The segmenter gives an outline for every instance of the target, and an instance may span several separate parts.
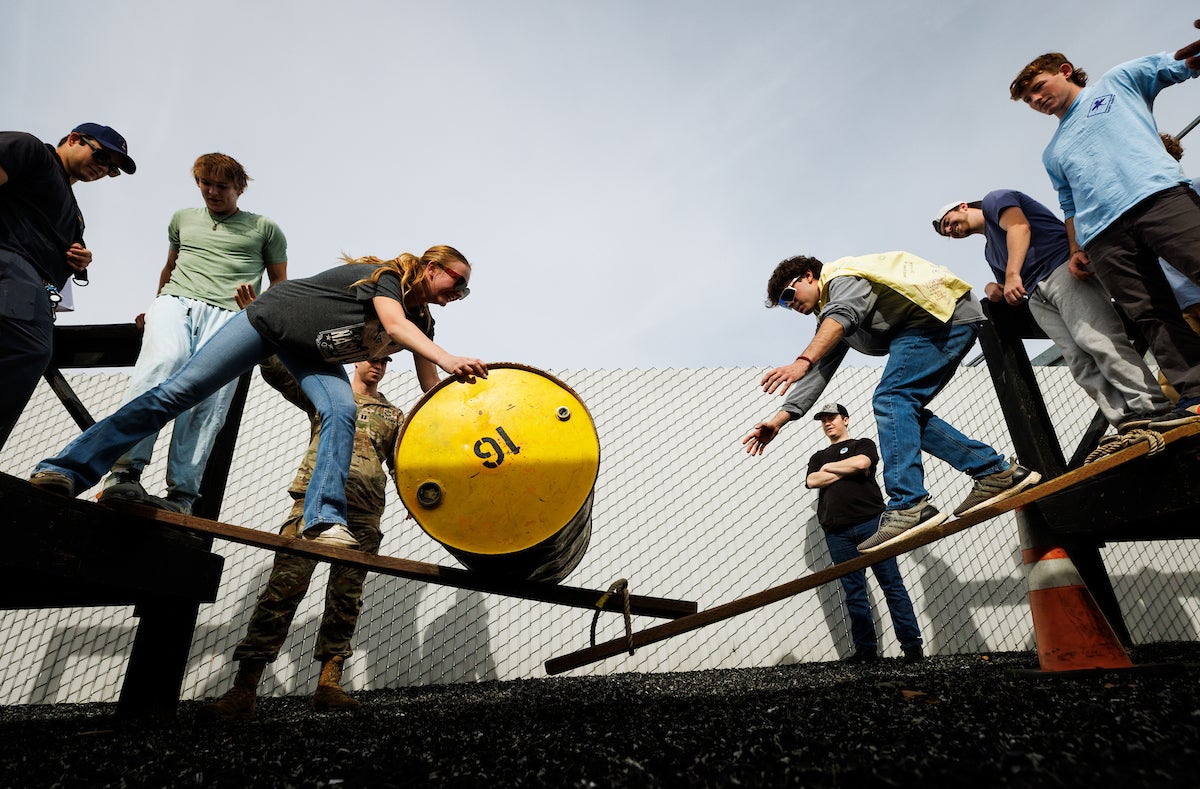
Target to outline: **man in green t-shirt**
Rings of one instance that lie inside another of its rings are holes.
[[[169,378],[236,313],[260,285],[265,270],[271,286],[286,279],[286,238],[278,226],[269,218],[239,209],[238,202],[250,178],[240,163],[223,153],[210,153],[198,157],[191,171],[206,206],[178,210],[169,222],[169,252],[159,280],[157,297],[145,315],[143,343],[126,397],[125,403]],[[168,458],[165,497],[149,496],[140,481],[143,468],[151,460],[156,434],[145,439],[116,461],[98,498],[102,501],[134,501],[190,515],[199,493],[201,478],[216,436],[222,425],[236,386],[234,381],[175,420]]]

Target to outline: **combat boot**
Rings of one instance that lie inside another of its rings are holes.
[[[336,711],[354,709],[360,707],[361,703],[348,695],[340,685],[344,660],[344,657],[339,655],[331,658],[323,663],[317,689],[311,700],[311,708],[316,711]]]
[[[233,687],[218,700],[202,706],[198,713],[198,719],[205,721],[219,721],[248,720],[254,717],[256,709],[256,690],[266,665],[266,660],[241,660]]]

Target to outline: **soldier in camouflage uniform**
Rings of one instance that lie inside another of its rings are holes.
[[[386,465],[394,476],[395,446],[403,414],[377,391],[390,358],[356,363],[351,383],[358,409],[354,448],[346,489],[348,526],[362,551],[377,554],[381,541],[380,519],[385,507]],[[257,602],[245,637],[232,654],[239,665],[234,687],[219,700],[202,707],[202,718],[227,720],[252,718],[256,707],[255,693],[266,664],[273,661],[282,647],[299,604],[305,594],[317,562],[307,558],[278,552],[267,584]],[[323,665],[311,708],[320,711],[350,709],[361,705],[340,687],[343,661],[351,655],[350,641],[360,612],[362,590],[367,570],[331,563],[325,607],[313,655]],[[311,437],[308,450],[289,491],[295,502],[280,532],[286,536],[298,536],[303,523],[304,498],[315,460],[319,420],[314,408],[276,356],[261,365],[263,378],[311,416]]]

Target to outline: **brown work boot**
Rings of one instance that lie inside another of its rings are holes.
[[[197,715],[201,721],[218,721],[249,720],[254,717],[256,708],[256,690],[266,665],[265,660],[244,660],[239,662],[239,667],[233,687],[217,701],[209,703],[201,707]]]
[[[323,663],[317,689],[311,700],[311,708],[315,711],[337,711],[353,709],[360,707],[361,703],[347,694],[343,689],[340,684],[344,660],[343,656],[336,656]]]

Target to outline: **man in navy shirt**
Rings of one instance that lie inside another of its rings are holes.
[[[934,216],[933,227],[941,235],[959,239],[982,234],[986,240],[984,255],[997,280],[984,288],[989,300],[1019,306],[1027,301],[1032,316],[1061,351],[1076,382],[1097,402],[1105,418],[1121,432],[1149,425],[1155,418],[1171,411],[1171,404],[1126,335],[1124,325],[1099,281],[1088,273],[1075,277],[1067,264],[1070,252],[1066,227],[1046,206],[1017,190],[992,190],[979,203],[955,202],[941,208]]]
[[[84,221],[72,190],[73,184],[136,171],[124,138],[110,127],[85,122],[61,140],[57,148],[23,132],[0,132],[0,381],[0,447],[5,443],[52,357],[53,312],[68,278],[84,279],[93,255],[83,242]]]

